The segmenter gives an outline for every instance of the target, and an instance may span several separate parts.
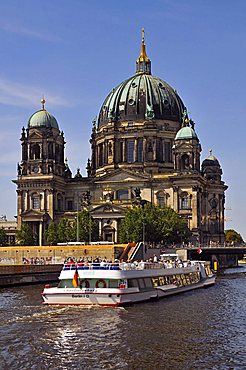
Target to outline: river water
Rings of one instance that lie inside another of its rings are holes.
[[[141,303],[125,308],[106,308],[98,307],[86,308],[75,306],[67,307],[43,306],[41,298],[42,285],[28,286],[0,290],[0,369],[36,370],[49,369],[152,369],[190,370],[195,369],[246,369],[246,267],[228,271],[223,275],[218,277],[216,285],[207,289],[202,289],[163,299],[156,302]]]

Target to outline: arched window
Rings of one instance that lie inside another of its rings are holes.
[[[143,162],[143,140],[141,137],[139,140],[138,138],[137,151],[137,161],[139,162]]]
[[[98,165],[101,166],[103,165],[103,144],[99,144],[98,149]]]
[[[128,142],[127,140],[127,162],[130,163],[134,162],[134,142],[133,140],[129,140]]]
[[[181,194],[180,201],[180,208],[184,210],[190,209],[189,200],[188,194],[189,193],[185,192]]]
[[[35,209],[40,209],[40,198],[39,194],[35,193],[32,195],[32,208]]]
[[[49,143],[48,146],[48,157],[49,159],[53,159],[53,143]]]
[[[186,154],[184,154],[181,158],[181,170],[189,170],[190,168],[190,163],[189,156]]]
[[[163,208],[165,205],[165,195],[163,191],[159,191],[156,195],[157,199],[157,203],[159,207]]]
[[[156,157],[158,162],[163,162],[163,145],[161,139],[157,139],[156,144]]]
[[[128,200],[129,198],[129,194],[127,189],[121,189],[117,191],[116,194],[118,200]]]
[[[40,159],[40,145],[38,144],[34,144],[33,150],[34,152],[34,159]]]

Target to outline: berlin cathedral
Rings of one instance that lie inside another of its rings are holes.
[[[224,213],[226,184],[222,181],[222,170],[219,162],[210,150],[209,156],[200,163],[201,145],[195,129],[195,124],[188,116],[185,105],[174,89],[168,83],[151,74],[151,62],[147,55],[143,31],[140,55],[136,62],[136,73],[111,90],[102,105],[97,119],[93,122],[90,140],[91,148],[91,155],[87,163],[87,177],[82,177],[79,171],[73,176],[64,154],[65,138],[55,117],[45,109],[45,100],[41,99],[42,107],[29,118],[27,128],[23,127],[21,135],[22,157],[18,167],[17,179],[13,181],[17,186],[17,219],[18,227],[27,222],[38,236],[38,245],[44,244],[44,233],[51,222],[59,223],[60,219],[64,217],[74,220],[78,211],[86,207],[94,219],[98,220],[100,240],[118,242],[118,231],[127,207],[148,202],[156,205],[172,207],[185,220],[192,233],[191,242],[203,244],[214,242],[224,243]]]

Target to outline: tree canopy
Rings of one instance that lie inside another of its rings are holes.
[[[244,242],[242,237],[239,233],[232,229],[227,229],[229,230],[225,230],[225,235],[226,239],[224,240],[228,243],[241,244]]]
[[[29,246],[35,245],[36,243],[35,239],[36,239],[32,229],[28,224],[24,223],[23,223],[20,229],[16,231],[16,235],[17,243],[18,245]]]
[[[157,206],[148,203],[142,207],[135,207],[127,210],[124,218],[120,226],[119,234],[120,242],[124,243],[132,241],[136,241],[145,240],[145,241],[158,243],[162,242],[166,244],[175,243],[179,243],[183,241],[188,241],[191,234],[186,221],[177,214],[172,208],[168,207],[161,208]]]
[[[6,233],[3,227],[1,227],[0,230],[0,244],[1,246],[5,245],[6,241]]]
[[[57,226],[52,222],[49,226],[46,232],[46,242],[51,245],[55,245],[59,242],[70,242],[77,241],[77,236],[79,241],[84,242],[94,241],[98,240],[99,229],[98,226],[98,222],[91,217],[90,213],[86,210],[82,210],[82,211],[78,213],[78,222],[77,217],[73,220],[65,218],[62,218]]]

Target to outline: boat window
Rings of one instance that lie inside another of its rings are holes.
[[[63,279],[65,280],[61,280],[58,285],[58,288],[66,288],[64,287],[68,288],[72,288],[74,287],[72,283],[72,280],[70,279]]]
[[[165,285],[165,281],[164,277],[159,277],[159,285],[161,286]]]
[[[174,278],[173,283],[174,284],[177,286],[178,286],[182,285],[182,281],[181,280],[180,275],[173,275],[173,280]]]
[[[108,287],[111,288],[118,288],[120,283],[121,282],[117,279],[110,279],[108,282]]]
[[[152,278],[152,281],[153,287],[158,287],[159,283],[159,279],[157,278]]]
[[[192,275],[192,282],[195,283],[199,282],[200,278],[199,276],[199,272],[193,272]]]
[[[140,289],[145,289],[145,286],[144,279],[140,278],[139,277],[138,281]]]
[[[186,279],[184,274],[181,274],[180,278],[181,276],[181,279],[182,285],[186,285],[187,283],[186,284]]]
[[[95,287],[95,283],[93,283],[93,280],[89,279],[81,279],[80,281],[80,285],[79,283],[81,289],[84,288],[88,288]]]
[[[206,275],[211,275],[212,273],[209,265],[205,265],[205,269]]]
[[[137,287],[138,289],[138,283],[137,279],[129,279],[128,281],[128,285],[129,289],[131,287]]]
[[[191,284],[190,275],[188,274],[185,275],[186,279],[187,285],[190,285]]]
[[[146,288],[151,288],[152,287],[152,283],[151,278],[144,278],[144,280]]]
[[[168,285],[172,283],[170,280],[170,276],[164,276],[165,284],[166,285]]]

